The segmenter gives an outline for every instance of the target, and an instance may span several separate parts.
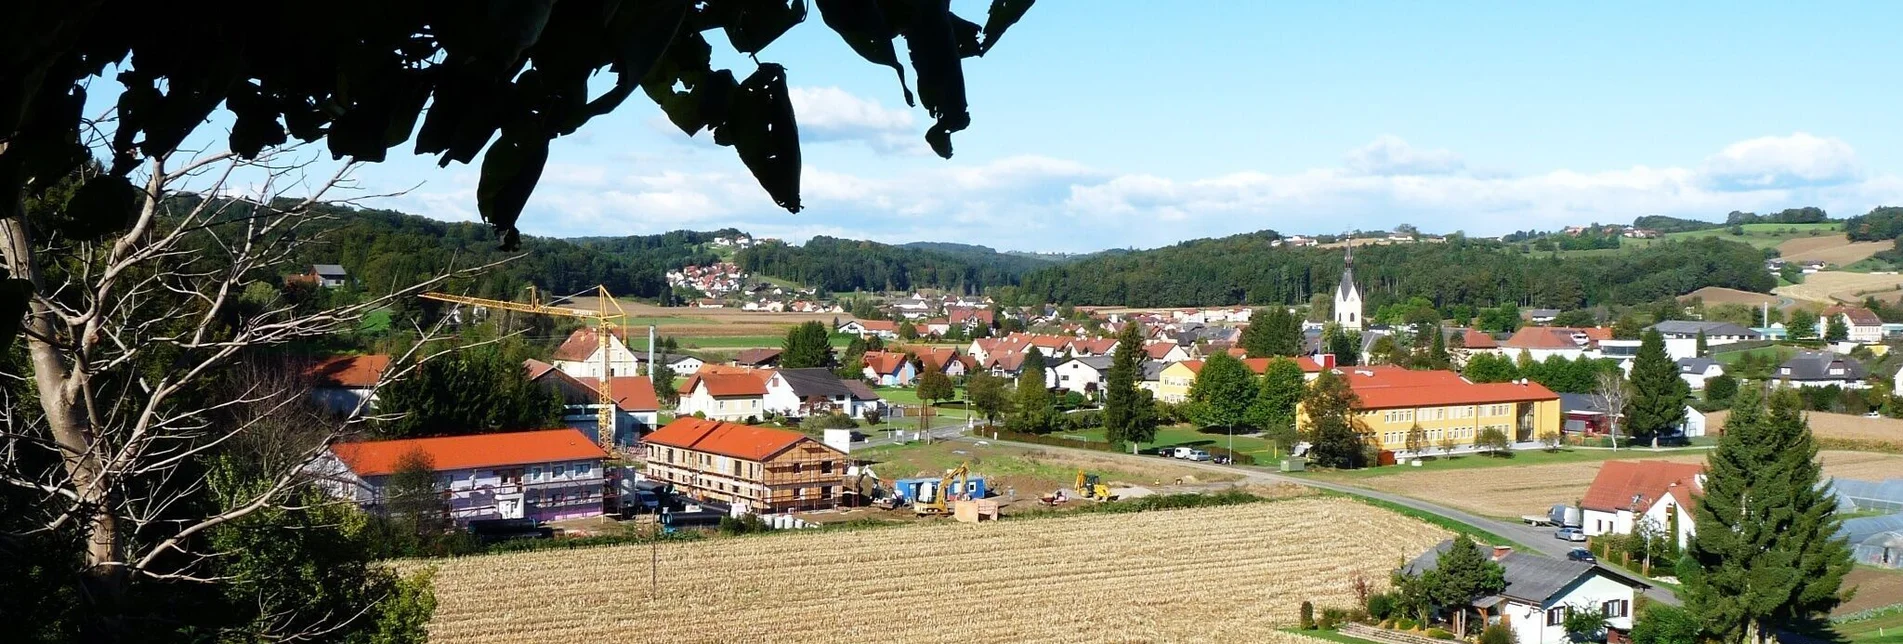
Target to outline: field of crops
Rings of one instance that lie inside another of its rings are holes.
[[[1903,288],[1903,276],[1892,274],[1855,273],[1839,271],[1825,271],[1804,276],[1803,283],[1774,288],[1774,293],[1796,299],[1824,303],[1859,302],[1867,295],[1889,292]]]
[[[1525,514],[1543,514],[1552,504],[1575,504],[1584,494],[1602,464],[1600,460],[1567,463],[1432,471],[1410,471],[1405,468],[1387,468],[1395,474],[1360,478],[1347,481],[1360,486],[1433,501],[1486,516],[1515,517]],[[1903,470],[1903,455],[1845,451],[1824,451],[1819,454],[1827,476],[1862,479],[1878,479],[1898,476]],[[1663,460],[1679,462],[1703,462],[1704,455],[1655,456],[1639,450],[1617,454],[1621,460]]]
[[[1819,439],[1838,439],[1878,444],[1899,452],[1903,452],[1903,420],[1890,418],[1869,418],[1858,415],[1817,412],[1810,412],[1807,417],[1810,427]],[[1720,427],[1728,416],[1728,411],[1716,411],[1707,416],[1708,427]],[[1903,478],[1903,469],[1899,469],[1893,476]]]
[[[1446,537],[1445,531],[1383,510],[1341,499],[1300,499],[1214,508],[1075,516],[978,524],[951,523],[662,544],[657,595],[649,596],[649,548],[628,546],[473,557],[441,562],[435,579],[439,605],[429,631],[436,641],[799,642],[1143,641],[1312,642],[1274,629],[1294,625],[1303,599],[1321,606],[1349,606],[1354,600],[1351,582],[1358,575],[1382,585],[1391,567]]]

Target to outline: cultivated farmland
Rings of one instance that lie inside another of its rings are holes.
[[[1123,641],[1310,642],[1275,630],[1295,624],[1303,599],[1322,606],[1351,606],[1356,575],[1383,586],[1390,568],[1448,536],[1445,531],[1387,511],[1343,499],[1299,499],[1226,507],[1020,520],[981,524],[948,524],[726,539],[660,545],[658,597],[648,596],[649,547],[638,545],[472,557],[440,563],[435,580],[439,602],[429,634],[438,641],[828,642]]]
[[[1804,283],[1778,287],[1772,292],[1799,300],[1834,304],[1840,302],[1859,302],[1867,295],[1903,289],[1903,276],[1892,274],[1855,273],[1839,271],[1824,271],[1804,276]]]
[[[1836,439],[1850,441],[1860,441],[1876,444],[1872,449],[1885,448],[1903,452],[1903,419],[1883,418],[1869,418],[1857,415],[1819,412],[1808,412],[1807,418],[1815,436],[1821,439]],[[1729,411],[1717,411],[1707,415],[1707,424],[1711,427],[1721,427],[1728,415]],[[1903,468],[1891,473],[1893,477],[1903,477]]]
[[[1403,468],[1392,468],[1398,473],[1342,481],[1360,486],[1428,500],[1485,516],[1512,517],[1528,514],[1542,514],[1554,504],[1574,504],[1583,496],[1601,466],[1600,460],[1565,463],[1424,471],[1408,471]],[[1826,476],[1861,479],[1891,478],[1903,473],[1903,455],[1832,450],[1819,452]],[[1660,460],[1680,462],[1703,462],[1705,455],[1652,456],[1642,449],[1617,454],[1620,460]]]
[[[1696,298],[1700,299],[1708,308],[1723,304],[1739,304],[1754,307],[1766,304],[1774,306],[1781,306],[1780,299],[1776,296],[1722,287],[1708,286],[1697,290],[1680,297],[1681,301]]]
[[[1799,237],[1780,243],[1777,247],[1782,258],[1792,261],[1824,261],[1837,266],[1847,266],[1870,257],[1878,252],[1890,249],[1894,243],[1889,241],[1852,242],[1843,234],[1812,237]]]

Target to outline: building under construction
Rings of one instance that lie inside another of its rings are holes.
[[[646,436],[645,472],[648,479],[672,484],[678,491],[699,499],[725,502],[755,514],[830,509],[839,505],[848,463],[846,454],[798,432],[695,418],[681,418]]]

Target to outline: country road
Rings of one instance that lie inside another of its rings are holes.
[[[1242,476],[1246,482],[1262,484],[1283,483],[1298,485],[1382,501],[1439,516],[1472,526],[1514,541],[1542,555],[1557,558],[1565,557],[1576,544],[1553,538],[1554,530],[1484,517],[1424,500],[1338,483],[1293,476],[1257,467],[1186,461],[1170,461],[1177,466]],[[1159,457],[998,440],[992,442],[1032,448],[1155,462]],[[1645,593],[1649,598],[1671,605],[1682,605],[1672,590],[1651,585]],[[1615,566],[1600,566],[1610,574],[1650,585],[1643,577]],[[989,439],[960,435],[955,437],[938,436],[942,439],[973,442]]]

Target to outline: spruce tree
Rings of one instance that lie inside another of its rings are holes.
[[[1677,570],[1684,583],[1686,607],[1696,615],[1710,637],[1726,642],[1763,643],[1784,629],[1809,627],[1843,601],[1842,580],[1852,566],[1848,545],[1835,536],[1839,525],[1834,496],[1817,488],[1822,476],[1816,445],[1802,413],[1802,402],[1794,391],[1780,390],[1770,395],[1768,410],[1758,386],[1741,389],[1718,446],[1708,457],[1703,490],[1694,507],[1697,529]]]
[[[1448,369],[1451,365],[1451,357],[1448,350],[1445,333],[1437,324],[1432,329],[1433,335],[1428,358],[1429,366],[1434,369]]]
[[[1624,427],[1632,438],[1642,442],[1678,427],[1685,418],[1685,400],[1689,394],[1689,386],[1678,376],[1678,368],[1665,351],[1661,334],[1655,329],[1645,332],[1631,371],[1632,394],[1625,407]]]
[[[1700,356],[1708,355],[1709,351],[1707,336],[1704,330],[1700,329],[1696,335],[1695,348],[1695,355]]]
[[[1251,323],[1242,330],[1238,339],[1238,344],[1248,356],[1254,358],[1267,357],[1271,355],[1272,335],[1279,324],[1279,318],[1288,316],[1287,311],[1280,306],[1254,310],[1251,314]]]
[[[1269,337],[1268,356],[1294,356],[1302,354],[1304,346],[1301,318],[1279,306],[1275,308],[1282,313],[1270,320]]]
[[[789,330],[782,344],[782,352],[779,362],[782,368],[812,368],[817,367],[832,368],[833,350],[830,344],[830,334],[823,323],[816,321],[808,321]]]
[[[1842,314],[1830,316],[1826,324],[1825,340],[1828,342],[1841,342],[1848,339],[1849,329]]]
[[[1052,397],[1046,386],[1044,358],[1041,351],[1033,345],[1025,352],[1019,374],[1014,403],[1015,411],[1012,424],[1014,430],[1033,433],[1044,433],[1053,429],[1055,414]]]
[[[1108,440],[1113,443],[1146,442],[1154,436],[1153,414],[1143,414],[1140,408],[1143,402],[1136,384],[1144,354],[1142,337],[1136,324],[1127,324],[1120,335],[1106,380],[1102,416]],[[1147,419],[1150,426],[1142,426]]]

